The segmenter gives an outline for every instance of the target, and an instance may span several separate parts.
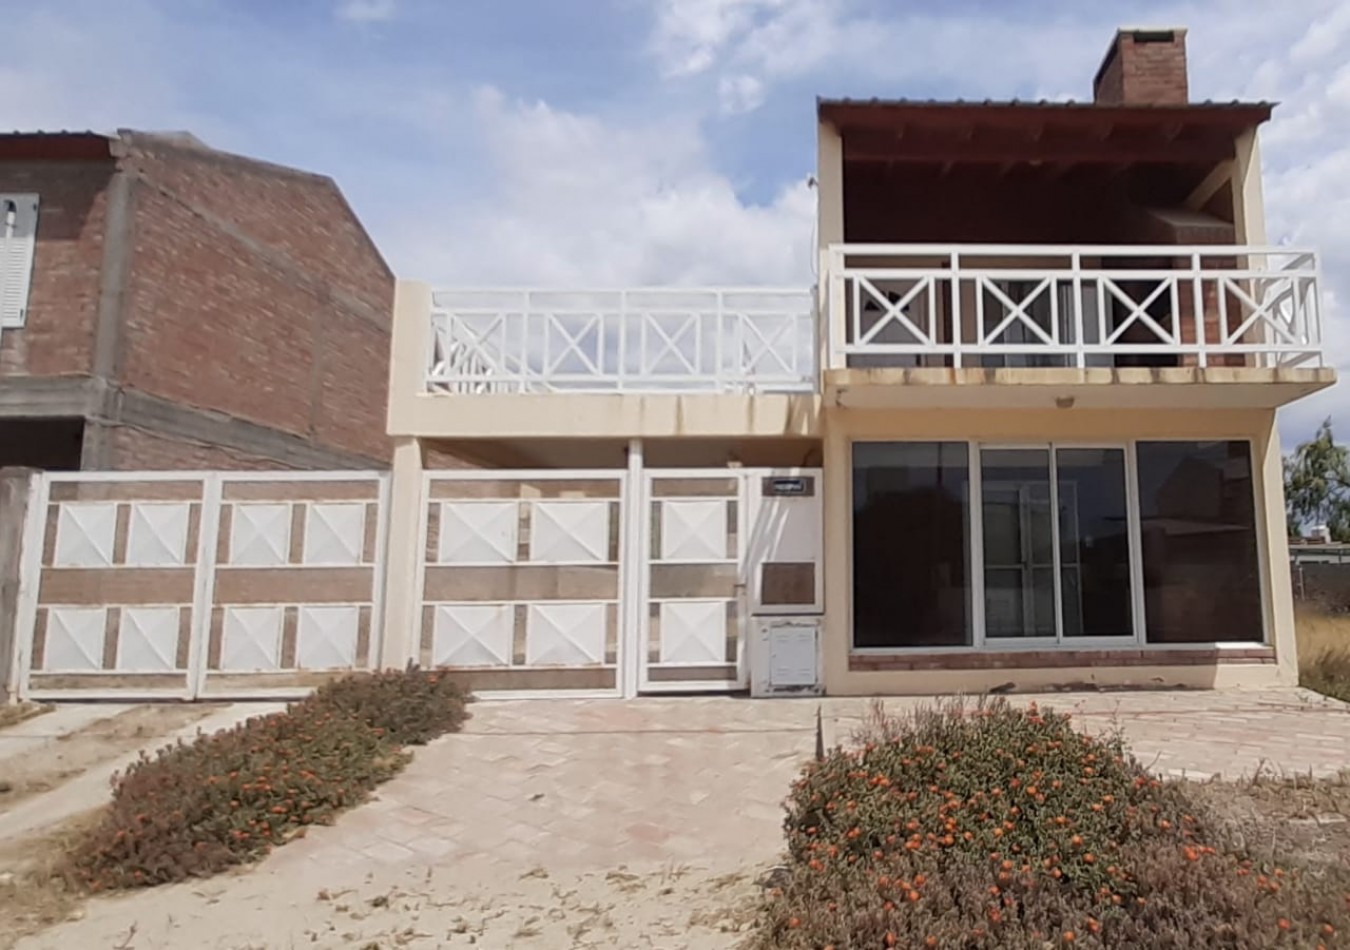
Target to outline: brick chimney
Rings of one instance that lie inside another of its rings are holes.
[[[1185,44],[1186,29],[1177,28],[1162,29],[1119,29],[1094,79],[1094,103],[1101,105],[1179,105],[1188,103],[1188,83]]]

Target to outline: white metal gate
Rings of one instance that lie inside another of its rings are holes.
[[[641,565],[640,610],[637,644],[640,660],[640,692],[682,691],[722,691],[746,687],[749,679],[745,661],[746,627],[746,550],[747,472],[734,469],[651,470],[644,474],[642,498],[646,512],[642,548],[635,562]]]
[[[419,551],[419,625],[414,638],[418,663],[461,671],[474,691],[506,695],[617,695],[623,692],[621,611],[628,574],[623,541],[626,472],[613,470],[457,471],[429,472],[424,479]]]
[[[821,599],[819,507],[785,509],[765,502],[765,485],[779,475],[814,492],[819,470],[718,469],[650,469],[634,479],[627,470],[439,471],[425,475],[419,547],[419,616],[413,657],[424,666],[453,669],[477,692],[501,696],[631,695],[635,693],[734,691],[748,686],[747,639],[751,613],[818,613]]]
[[[20,696],[32,699],[270,697],[298,694],[331,676],[378,665],[386,541],[387,475],[369,472],[169,473],[50,473],[38,476],[25,535],[16,663]]]

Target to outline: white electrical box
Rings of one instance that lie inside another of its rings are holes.
[[[770,616],[751,618],[751,695],[758,697],[801,695],[808,696],[821,694],[819,668],[821,616]]]

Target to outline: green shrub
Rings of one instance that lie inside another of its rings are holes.
[[[70,856],[70,876],[93,890],[151,885],[210,875],[228,867],[256,859],[275,846],[303,833],[306,825],[331,822],[340,810],[362,802],[375,786],[396,774],[409,758],[401,747],[459,727],[465,718],[463,693],[435,673],[413,671],[346,678],[277,714],[251,719],[228,730],[170,746],[143,757],[114,779],[113,798],[103,818]]]
[[[320,687],[306,703],[357,718],[399,745],[421,745],[445,733],[458,730],[467,717],[467,696],[463,689],[443,672],[414,670],[404,671],[385,671],[339,679]]]
[[[1067,717],[1034,708],[1019,711],[1000,700],[970,708],[951,703],[920,712],[907,721],[877,720],[858,749],[837,749],[807,768],[791,790],[785,823],[790,861],[788,882],[764,909],[754,946],[765,948],[982,947],[1037,948],[1068,945],[1094,947],[1315,947],[1327,926],[1338,931],[1348,926],[1343,882],[1293,870],[1260,869],[1213,846],[1204,816],[1180,786],[1152,778],[1125,750],[1118,736],[1095,739],[1075,733]]]

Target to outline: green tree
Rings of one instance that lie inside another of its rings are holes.
[[[1313,439],[1298,446],[1292,454],[1284,458],[1284,475],[1288,525],[1291,535],[1297,535],[1306,526],[1326,524],[1335,542],[1350,542],[1350,449],[1336,443],[1333,434],[1331,420],[1327,419],[1322,423]]]

